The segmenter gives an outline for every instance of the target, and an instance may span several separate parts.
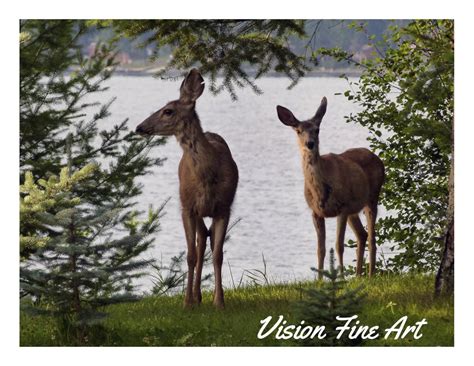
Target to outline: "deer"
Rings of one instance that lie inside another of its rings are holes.
[[[337,217],[336,246],[340,274],[343,275],[344,239],[347,221],[355,234],[357,241],[356,257],[356,275],[362,276],[365,247],[368,238],[369,260],[369,278],[375,274],[376,252],[375,226],[380,192],[385,178],[385,168],[381,159],[366,148],[351,148],[340,154],[331,153],[320,155],[319,150],[319,136],[320,126],[327,109],[327,98],[323,97],[314,117],[300,122],[290,110],[279,105],[276,107],[279,120],[285,125],[290,127],[296,132],[301,155],[304,178],[304,193],[307,204],[311,210],[313,223],[317,235],[318,247],[317,251],[319,279],[321,279],[326,251],[326,243],[325,218]],[[367,220],[367,232],[362,224],[358,214],[363,209]]]
[[[215,283],[213,305],[219,309],[225,308],[222,281],[223,246],[239,178],[237,165],[225,140],[220,135],[210,132],[203,132],[199,118],[196,112],[196,100],[201,96],[205,87],[204,80],[197,69],[191,69],[181,84],[179,99],[170,102],[147,118],[136,127],[136,133],[146,136],[156,135],[165,136],[174,135],[183,151],[178,170],[179,184],[179,195],[182,209],[181,213],[187,246],[187,283],[184,301],[184,308],[191,308],[202,303],[201,280],[207,237],[210,237]],[[209,229],[205,226],[204,217],[213,218]]]

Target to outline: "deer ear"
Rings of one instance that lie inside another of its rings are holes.
[[[191,70],[183,81],[180,88],[180,100],[184,102],[194,102],[200,97],[204,90],[205,85],[204,80],[198,70],[194,68]]]
[[[321,101],[320,105],[314,117],[313,116],[313,121],[319,125],[321,123],[322,119],[326,112],[327,106],[327,98],[325,97],[323,97]]]
[[[278,105],[277,107],[277,111],[278,117],[282,123],[288,126],[295,127],[299,124],[299,122],[290,110],[284,107]]]

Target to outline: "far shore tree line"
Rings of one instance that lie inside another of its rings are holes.
[[[127,129],[127,120],[119,121],[111,128],[103,128],[102,120],[110,117],[109,108],[114,99],[104,104],[90,102],[105,89],[104,82],[111,78],[117,65],[113,56],[121,39],[127,39],[133,46],[151,49],[150,62],[154,62],[164,48],[172,55],[157,76],[175,77],[195,66],[210,80],[208,87],[213,94],[224,92],[236,100],[240,88],[251,88],[257,95],[266,92],[259,87],[259,79],[272,72],[287,76],[290,89],[325,59],[357,68],[362,75],[357,82],[348,80],[347,90],[341,90],[348,100],[361,107],[361,112],[346,117],[348,122],[368,127],[371,148],[385,163],[387,176],[380,202],[393,213],[377,222],[378,243],[390,243],[395,254],[385,264],[382,272],[401,273],[411,271],[437,274],[433,290],[437,294],[454,292],[454,20],[423,20],[376,23],[344,20],[339,26],[367,45],[369,51],[363,58],[347,45],[347,37],[338,47],[325,45],[320,31],[329,25],[317,20],[88,20],[20,20],[20,295],[31,300],[22,302],[27,310],[37,313],[46,312],[59,320],[66,336],[81,343],[91,327],[100,327],[104,305],[137,299],[132,279],[145,275],[154,260],[144,260],[142,255],[153,243],[164,207],[159,202],[147,212],[137,212],[134,207],[143,189],[136,179],[159,168],[162,159],[151,159],[147,152],[166,141],[162,138],[143,139]],[[83,53],[84,39],[100,31],[111,35],[97,44],[97,50],[90,55]]]

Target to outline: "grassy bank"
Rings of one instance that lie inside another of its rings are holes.
[[[275,318],[281,315],[294,324],[299,324],[300,319],[295,319],[295,304],[304,294],[303,289],[316,284],[306,282],[290,284],[250,287],[226,291],[226,309],[222,311],[215,310],[212,306],[212,293],[204,293],[202,306],[191,310],[182,309],[183,296],[161,297],[147,297],[135,303],[110,306],[106,310],[109,315],[104,324],[101,338],[89,340],[91,345],[130,346],[287,346],[298,345],[297,341],[277,340],[272,335],[260,341],[256,336],[260,327],[260,321],[270,315]],[[454,341],[454,313],[453,300],[448,298],[433,299],[433,278],[429,276],[416,276],[384,276],[373,279],[351,279],[348,286],[355,287],[364,284],[367,292],[367,299],[359,318],[362,323],[370,326],[379,325],[382,335],[379,339],[367,341],[366,346],[452,346]],[[21,312],[20,325],[20,345],[25,346],[54,346],[67,345],[58,335],[53,320],[43,317],[32,317]],[[415,340],[410,336],[402,340],[383,339],[383,331],[406,314],[410,325],[424,318],[429,323],[422,328],[423,337]]]

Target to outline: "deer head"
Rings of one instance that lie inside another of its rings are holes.
[[[185,78],[182,83],[180,89],[180,95],[179,99],[168,103],[137,126],[136,133],[147,136],[150,135],[159,135],[166,136],[175,135],[186,128],[186,124],[191,121],[195,114],[195,102],[202,94],[205,86],[203,78],[197,69],[192,69]]]
[[[302,148],[314,152],[319,152],[319,130],[322,119],[326,112],[327,104],[327,100],[324,96],[315,115],[311,119],[304,121],[299,121],[288,108],[277,105],[277,113],[279,118],[282,123],[293,128],[297,134],[300,144]]]

